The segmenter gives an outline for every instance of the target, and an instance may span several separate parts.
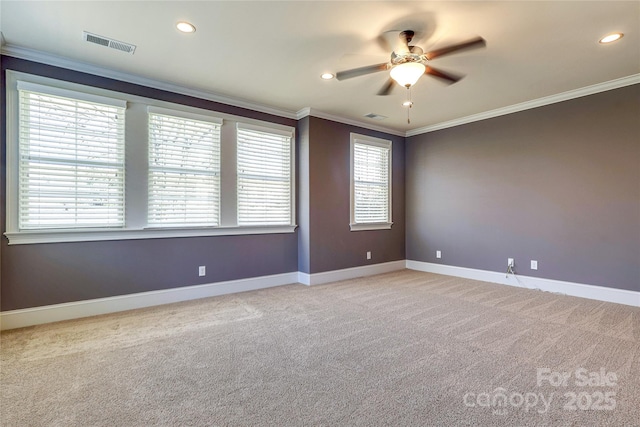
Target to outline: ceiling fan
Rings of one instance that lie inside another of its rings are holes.
[[[425,53],[422,48],[409,44],[416,33],[410,29],[399,32],[396,48],[391,52],[390,60],[387,62],[336,72],[336,80],[344,80],[377,72],[390,70],[390,77],[376,95],[388,95],[393,88],[395,82],[408,89],[416,83],[422,75],[426,74],[441,79],[450,84],[459,81],[462,77],[448,73],[433,67],[428,63],[434,59],[446,55],[468,49],[484,47],[486,43],[484,39],[479,37],[460,43],[441,48]]]

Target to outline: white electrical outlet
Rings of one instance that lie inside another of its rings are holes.
[[[199,276],[205,276],[206,274],[206,266],[199,266],[198,268],[198,272]]]
[[[514,259],[512,258],[508,258],[508,267],[514,267]]]
[[[441,251],[439,250],[437,250],[436,253],[436,258],[439,259],[442,257]]]
[[[372,259],[371,258],[371,251],[367,251],[366,254],[367,261],[368,260]]]
[[[531,260],[531,270],[537,270],[538,268],[538,264],[537,260]]]

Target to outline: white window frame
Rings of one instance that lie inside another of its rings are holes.
[[[218,151],[216,154],[218,163],[217,165],[218,169],[205,174],[215,177],[211,179],[217,180],[217,188],[213,188],[218,192],[217,211],[215,214],[216,219],[215,224],[208,225],[218,227],[220,224],[220,204],[221,200],[220,193],[220,171],[221,167],[220,156],[221,134],[221,127],[224,120],[204,115],[200,115],[162,108],[154,107],[151,106],[147,108],[148,114],[148,125],[150,130],[151,122],[151,115],[170,117],[176,119],[182,119],[195,121],[212,125],[217,132],[218,142]],[[194,225],[187,222],[179,224],[168,225],[160,223],[153,224],[149,222],[151,214],[149,206],[147,208],[147,219],[150,228],[194,227]],[[190,173],[190,169],[181,169],[161,167],[153,168],[149,164],[149,179],[151,179],[152,169],[159,171],[168,171],[168,169],[174,169],[168,172]],[[151,183],[147,185],[148,206],[151,202],[150,198],[151,190]],[[149,145],[151,142],[151,137],[149,137]],[[150,150],[150,145],[147,149]]]
[[[238,227],[236,212],[236,127],[238,123],[259,126],[279,132],[290,132],[295,142],[295,128],[288,126],[137,96],[53,79],[7,69],[6,74],[6,178],[6,235],[10,245],[23,244],[160,238],[287,233],[292,233],[296,230],[295,198],[292,198],[291,225]],[[18,224],[18,128],[19,124],[17,80],[94,95],[126,100],[127,104],[125,124],[125,227],[116,229],[95,228],[91,229],[68,229],[20,230]],[[147,223],[148,171],[148,107],[160,108],[209,117],[222,120],[220,156],[221,169],[220,208],[220,222],[218,227],[149,227]],[[292,141],[291,173],[292,193],[295,194],[295,145]]]
[[[244,123],[238,123],[236,127],[237,130],[242,130],[259,132],[268,134],[277,135],[289,139],[289,200],[290,202],[288,223],[292,225],[295,221],[295,182],[294,178],[295,174],[295,143],[293,131],[284,131],[262,126],[249,125]],[[238,222],[240,222],[240,210],[238,209],[237,214],[238,218]],[[240,188],[238,185],[237,192],[238,198],[240,193]],[[246,225],[246,227],[261,226],[259,225]],[[240,171],[236,170],[239,177],[240,175]]]
[[[34,166],[33,175],[38,176],[37,165],[43,161],[50,166],[47,169],[56,164],[68,173],[79,168],[88,168],[99,167],[104,171],[109,170],[109,175],[116,171],[118,178],[116,187],[111,186],[116,192],[116,198],[106,197],[110,204],[117,201],[115,210],[92,225],[82,225],[82,215],[78,216],[78,210],[84,203],[73,202],[73,193],[64,195],[66,208],[63,210],[73,212],[73,221],[77,224],[70,227],[84,229],[97,227],[107,229],[123,227],[125,222],[125,173],[124,154],[126,146],[124,137],[126,101],[119,99],[103,97],[22,81],[18,81],[17,85],[20,108],[27,105],[20,105],[23,102],[31,103],[29,94],[48,96],[51,102],[59,105],[63,104],[71,106],[67,101],[73,102],[75,113],[71,120],[77,124],[82,116],[77,114],[77,108],[84,103],[118,112],[119,116],[115,123],[116,127],[110,126],[111,130],[102,128],[102,136],[108,135],[110,142],[105,141],[112,149],[116,149],[115,157],[104,159],[99,157],[90,158],[97,153],[84,151],[78,145],[78,141],[83,140],[82,135],[87,135],[95,130],[88,131],[81,126],[77,127],[71,132],[67,129],[61,133],[70,122],[54,123],[39,122],[37,113],[33,121],[19,122],[19,127],[27,124],[27,128],[19,128],[24,132],[36,131],[36,135],[49,139],[49,143],[61,142],[60,137],[64,138],[66,144],[73,140],[72,146],[62,150],[67,152],[66,156],[60,157],[60,153],[49,154],[45,160],[39,155],[36,147],[40,144],[40,137],[35,136],[35,143],[30,140],[22,142],[22,135],[18,139],[19,147],[26,148],[26,152],[21,154],[18,147],[18,171],[24,166],[30,172]],[[59,223],[49,222],[49,225],[29,225],[22,223],[26,218],[17,212],[18,227],[22,226],[24,230],[49,230],[70,228]],[[18,181],[18,210],[22,202],[26,202],[25,195],[20,195],[22,189],[31,195],[32,188],[26,185],[22,188],[21,179],[25,172],[21,172]],[[87,193],[88,185],[81,192],[86,204],[86,196],[105,198],[99,192]],[[75,181],[76,193],[79,188],[78,183],[87,185],[90,181],[80,179],[76,176]],[[44,172],[47,177],[51,178],[62,171],[58,168],[57,173]],[[47,127],[55,133],[45,136]],[[84,209],[86,215],[87,209],[96,213],[93,209],[85,205]],[[97,181],[105,185],[104,176]],[[115,214],[115,222],[112,218],[110,225],[108,218],[113,216]],[[33,156],[24,154],[29,153],[34,149]],[[43,133],[37,132],[38,128],[43,129]],[[97,117],[90,112],[94,120]],[[72,217],[67,217],[67,223]]]
[[[389,229],[393,226],[392,216],[392,141],[351,132],[350,137],[350,231],[380,230]],[[355,187],[354,149],[356,144],[368,145],[388,150],[388,166],[387,170],[388,174],[387,221],[370,223],[372,222],[362,223],[356,222]]]

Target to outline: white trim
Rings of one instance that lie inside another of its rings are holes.
[[[17,206],[17,202],[19,198],[19,166],[19,154],[18,150],[19,142],[19,92],[16,90],[11,90],[12,79],[17,83],[17,79],[13,79],[13,73],[10,69],[5,72],[5,94],[6,98],[5,107],[5,122],[6,136],[5,140],[6,158],[5,169],[6,173],[5,178],[6,197],[5,198],[5,230],[19,230],[18,221],[19,214]]]
[[[352,132],[350,134],[350,231],[358,231],[373,230],[390,229],[393,223],[392,218],[393,205],[392,202],[393,187],[392,183],[393,169],[393,163],[392,156],[393,148],[392,141]],[[388,180],[387,185],[388,196],[387,201],[387,216],[386,221],[374,223],[356,223],[355,188],[355,144],[372,146],[386,150],[388,154],[387,167]]]
[[[177,302],[273,287],[296,283],[307,285],[315,285],[380,274],[405,269],[409,269],[527,288],[640,307],[640,292],[562,281],[524,276],[515,276],[511,275],[507,278],[504,273],[450,266],[410,260],[400,260],[389,262],[311,274],[300,272],[296,272],[198,285],[66,303],[31,308],[0,312],[0,330],[5,330],[84,317],[111,313]]]
[[[18,80],[15,88],[19,91],[35,92],[74,100],[80,100],[114,107],[125,108],[127,107],[127,101],[123,99],[107,97],[85,92],[65,89],[58,87],[40,84],[29,81]]]
[[[90,230],[80,230],[82,229],[60,231],[56,230],[48,230],[9,232],[4,233],[9,241],[9,245],[63,242],[75,242],[117,240],[151,239],[156,238],[192,237],[213,236],[294,233],[297,225],[285,225],[281,226],[261,226],[197,228],[156,228],[134,229]]]
[[[298,276],[297,272],[290,272],[281,274],[184,287],[89,300],[8,311],[0,313],[0,330],[5,330],[84,317],[92,316],[196,299],[248,291],[296,283]]]
[[[543,106],[565,101],[640,83],[640,73],[629,76],[576,89],[508,106],[460,118],[407,131],[405,136],[409,137],[448,128],[510,114]]]
[[[263,125],[261,126],[242,122],[238,122],[235,127],[239,130],[245,130],[278,135],[283,137],[294,138],[294,134],[295,128],[288,126],[274,124],[270,124],[267,126]]]
[[[378,230],[391,229],[393,222],[384,222],[380,223],[350,223],[350,231],[361,231]]]
[[[392,135],[404,137],[406,136],[406,132],[395,129],[385,127],[376,125],[366,122],[342,117],[320,111],[307,107],[300,110],[296,113],[296,119],[299,120],[305,117],[310,116],[359,127],[370,130],[386,133]]]
[[[204,114],[199,114],[178,109],[174,109],[159,107],[152,105],[147,105],[147,114],[153,114],[174,117],[178,117],[183,119],[199,121],[215,124],[221,127],[223,123],[223,119],[215,116],[215,112],[209,111]]]
[[[328,283],[343,280],[380,274],[405,269],[406,261],[403,260],[369,265],[350,268],[310,274],[301,272],[298,272],[298,282],[307,285],[315,285]]]
[[[640,292],[572,282],[518,275],[507,275],[502,272],[497,272],[445,265],[417,261],[406,260],[406,268],[421,271],[495,283],[562,294],[584,298],[640,307]]]
[[[296,112],[255,103],[247,100],[238,99],[225,96],[199,89],[194,89],[171,83],[143,77],[133,74],[117,71],[103,67],[90,64],[27,48],[11,45],[4,45],[0,51],[4,55],[77,71],[113,79],[180,94],[247,109],[290,119],[296,119]]]
[[[311,285],[311,274],[306,273],[298,271],[298,276],[297,280],[299,284],[300,283],[308,286]]]
[[[352,132],[350,134],[352,142],[368,145],[374,146],[385,149],[390,150],[392,149],[392,141],[387,139],[379,138],[368,135],[360,134]]]

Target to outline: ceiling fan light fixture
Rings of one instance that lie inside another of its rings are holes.
[[[608,35],[607,35],[600,39],[598,43],[604,44],[611,43],[618,40],[623,37],[623,33],[613,33]]]
[[[391,69],[390,75],[392,79],[402,86],[408,88],[414,85],[420,78],[425,72],[426,68],[422,63],[418,62],[408,62],[397,65]]]

